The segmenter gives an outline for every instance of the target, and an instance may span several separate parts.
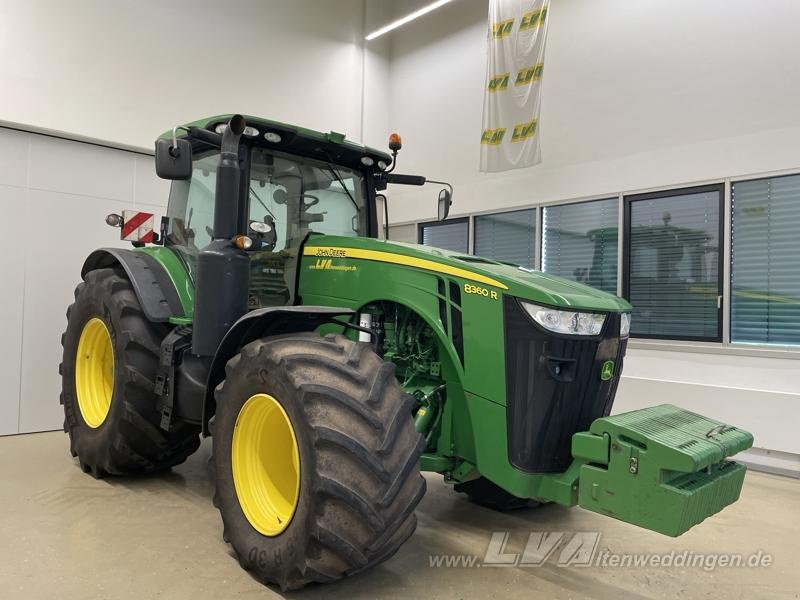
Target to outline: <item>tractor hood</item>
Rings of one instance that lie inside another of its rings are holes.
[[[633,309],[631,305],[619,297],[567,279],[484,258],[427,246],[366,238],[319,235],[313,235],[307,242],[304,254],[321,258],[340,259],[352,258],[378,261],[442,273],[470,281],[476,285],[500,290],[504,293],[536,303],[560,308],[610,312],[627,312]]]

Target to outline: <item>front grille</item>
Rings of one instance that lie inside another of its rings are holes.
[[[620,316],[609,313],[600,336],[591,338],[557,335],[543,329],[531,319],[517,299],[506,296],[504,303],[508,446],[509,461],[515,468],[528,473],[562,473],[571,463],[571,437],[575,432],[587,430],[593,421],[610,413],[621,371],[627,341],[619,338]],[[605,381],[601,378],[604,362],[613,361],[613,376]]]

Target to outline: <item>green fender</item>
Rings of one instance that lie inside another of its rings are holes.
[[[161,246],[137,249],[103,248],[91,253],[84,262],[81,273],[84,280],[87,273],[100,268],[121,267],[125,272],[132,285],[146,317],[153,322],[169,322],[175,324],[184,324],[191,323],[193,311],[194,287],[186,268],[174,252]]]

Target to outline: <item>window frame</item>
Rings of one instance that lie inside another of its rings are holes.
[[[438,225],[452,224],[465,223],[467,226],[467,251],[463,254],[471,254],[470,250],[472,241],[472,233],[470,223],[470,216],[463,217],[449,218],[441,221],[437,220],[418,222],[417,225],[417,240],[419,245],[424,245],[423,241],[424,231],[425,227],[434,227]],[[431,247],[435,248],[435,246],[426,246]]]
[[[791,171],[777,174],[735,178],[729,179],[729,196],[726,208],[728,223],[729,238],[726,245],[729,255],[726,264],[728,271],[726,281],[728,288],[728,304],[726,313],[728,322],[727,337],[727,346],[738,349],[752,349],[768,351],[776,351],[782,353],[795,353],[800,355],[800,343],[792,344],[776,344],[765,342],[756,342],[738,341],[733,339],[734,320],[733,307],[733,258],[734,238],[733,225],[734,203],[734,189],[736,184],[772,180],[790,177],[800,177],[800,171]]]
[[[617,225],[617,247],[616,282],[614,294],[619,295],[621,282],[620,259],[621,254],[620,245],[623,241],[624,231],[620,229],[619,217],[621,204],[621,196],[618,194],[609,195],[577,200],[570,200],[544,203],[538,206],[538,217],[537,230],[539,238],[538,251],[538,263],[536,268],[543,273],[548,273],[553,274],[544,270],[544,216],[547,208],[585,204],[604,201],[616,201]]]
[[[722,343],[724,328],[724,313],[726,309],[726,300],[724,296],[725,264],[729,260],[730,252],[726,246],[725,237],[725,222],[726,218],[725,203],[725,183],[722,181],[718,183],[670,189],[637,194],[623,194],[623,237],[622,270],[617,276],[622,278],[622,297],[630,302],[631,230],[631,209],[634,202],[700,193],[717,192],[719,197],[718,204],[718,237],[719,253],[717,269],[717,336],[684,336],[651,334],[645,335],[630,333],[631,339],[646,340],[669,340],[680,341]]]

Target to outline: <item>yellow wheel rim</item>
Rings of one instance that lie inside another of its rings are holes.
[[[113,394],[114,382],[114,355],[110,333],[105,323],[99,318],[91,318],[84,326],[78,344],[75,371],[76,390],[79,408],[84,421],[92,428],[98,428],[105,420],[109,411]]]
[[[238,415],[232,439],[232,468],[235,488],[240,505],[247,519],[256,530],[267,536],[276,536],[286,529],[294,514],[298,502],[300,482],[300,462],[298,445],[290,419],[281,404],[271,395],[260,393],[250,397],[242,407]]]

